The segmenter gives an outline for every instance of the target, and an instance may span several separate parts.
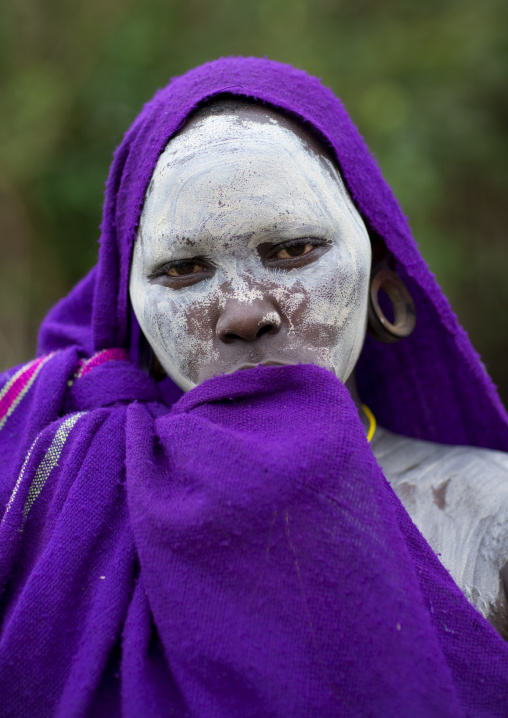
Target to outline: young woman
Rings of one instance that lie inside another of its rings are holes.
[[[488,376],[420,256],[396,202],[338,100],[316,80],[292,68],[265,60],[236,58],[209,63],[172,82],[145,107],[116,152],[107,188],[98,267],[46,318],[40,333],[40,358],[3,376],[0,392],[1,485],[6,509],[0,529],[0,573],[3,626],[0,638],[0,685],[6,715],[121,716],[500,716],[506,714],[508,646],[472,603],[502,631],[505,601],[501,570],[507,557],[504,507],[508,421]]]

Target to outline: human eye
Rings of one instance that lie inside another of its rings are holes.
[[[309,242],[299,242],[280,248],[273,256],[273,258],[278,259],[285,259],[297,257],[305,256],[311,252],[315,247],[315,245]]]
[[[211,277],[213,273],[213,268],[209,262],[203,258],[196,258],[184,259],[166,263],[157,268],[149,277],[151,282],[161,284],[176,289],[191,285]]]
[[[187,276],[192,274],[196,274],[205,270],[205,266],[201,263],[193,260],[189,261],[185,261],[169,266],[167,270],[167,276],[174,277],[182,277]]]
[[[284,242],[274,245],[267,254],[266,259],[267,264],[283,268],[291,268],[300,266],[320,257],[328,249],[329,245],[325,240],[316,239],[308,238],[297,239]]]

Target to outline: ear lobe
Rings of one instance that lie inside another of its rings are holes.
[[[373,275],[369,292],[368,319],[368,332],[380,341],[386,343],[395,343],[411,335],[415,328],[416,322],[416,308],[410,292],[400,277],[390,269],[381,269]],[[379,291],[384,292],[390,301],[393,309],[393,321],[388,320],[379,303]]]

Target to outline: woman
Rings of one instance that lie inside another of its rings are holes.
[[[508,437],[507,417],[480,362],[417,251],[401,212],[339,102],[319,82],[292,68],[260,59],[227,59],[205,65],[172,82],[147,105],[116,152],[107,188],[98,267],[47,317],[40,334],[40,358],[3,377],[0,426],[5,514],[0,529],[3,626],[0,647],[0,679],[5,715],[240,716],[334,715],[500,716],[506,714],[508,647],[450,577],[387,483],[373,453],[391,470],[401,495],[415,477],[404,460],[408,452],[422,451],[418,464],[429,469],[434,452],[440,452],[437,470],[457,452],[463,469],[472,457],[496,457],[489,486],[501,491]],[[427,517],[426,497],[435,487],[437,507],[449,498],[441,477],[416,504]],[[389,322],[377,300],[377,289],[393,297],[395,316]],[[486,561],[488,577],[502,554],[492,540],[495,556]],[[363,344],[369,295],[371,336]],[[355,376],[359,395],[369,408],[359,419]],[[495,450],[438,448],[435,443]],[[372,439],[375,415],[384,428]],[[163,370],[170,376],[157,384],[153,376]],[[141,368],[149,353],[151,373]],[[413,300],[418,319],[413,332]]]

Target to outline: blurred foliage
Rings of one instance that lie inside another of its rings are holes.
[[[508,398],[508,301],[506,219],[508,140],[508,94],[506,90],[508,58],[508,4],[503,0],[429,0],[425,3],[408,3],[404,0],[214,0],[3,0],[0,11],[0,368],[28,359],[34,352],[36,328],[45,313],[95,262],[103,189],[112,152],[143,103],[171,77],[209,59],[232,54],[266,56],[298,66],[318,76],[342,98],[381,165],[410,221],[423,253],[485,361],[506,402]]]

